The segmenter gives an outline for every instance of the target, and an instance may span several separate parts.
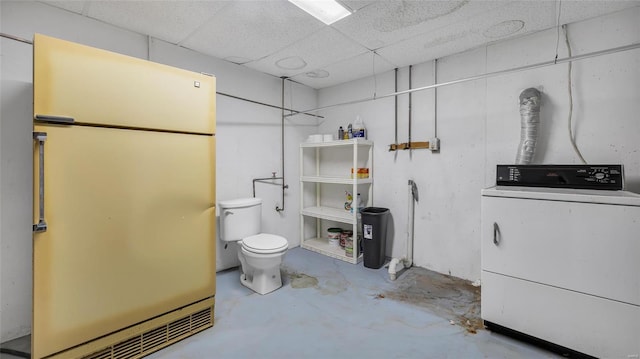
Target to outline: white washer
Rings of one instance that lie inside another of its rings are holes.
[[[589,190],[521,187],[491,187],[482,191],[482,244],[482,318],[486,322],[508,328],[572,350],[598,357],[637,358],[640,354],[640,195],[624,191]]]

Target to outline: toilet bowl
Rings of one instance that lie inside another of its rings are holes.
[[[258,198],[246,198],[219,202],[220,214],[220,229],[221,239],[226,242],[238,242],[238,257],[241,263],[241,269],[240,280],[241,284],[260,294],[267,294],[282,286],[280,267],[288,248],[288,243],[285,238],[274,234],[260,233],[261,225],[261,210],[262,200]]]

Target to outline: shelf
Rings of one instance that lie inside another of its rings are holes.
[[[301,210],[301,214],[307,216],[328,220],[349,224],[354,224],[354,217],[352,213],[343,209],[334,208],[330,207],[308,207]]]
[[[372,146],[374,142],[364,139],[351,139],[349,140],[339,140],[324,142],[305,142],[300,144],[300,147],[307,148],[329,147],[344,146],[352,146],[355,144],[359,146]]]
[[[362,178],[356,179],[340,177],[316,176],[302,176],[301,178],[301,182],[323,183],[338,184],[342,184],[353,185],[355,180],[357,184],[368,184],[372,183],[372,178]]]
[[[356,264],[362,260],[362,253],[357,258],[351,257],[346,256],[343,248],[330,245],[327,239],[323,238],[313,238],[302,241],[301,247],[336,259],[342,260],[349,263]]]
[[[366,199],[366,206],[371,206],[373,202],[373,142],[362,138],[347,140],[340,140],[324,142],[309,142],[301,143],[299,148],[300,162],[300,229],[301,247],[324,255],[350,263],[356,264],[362,260],[362,255],[357,245],[354,249],[354,257],[347,257],[343,248],[329,245],[327,238],[313,238],[321,236],[321,230],[327,226],[335,226],[334,222],[339,223],[341,227],[350,228],[354,233],[358,233],[358,214],[344,209],[342,205],[335,195],[331,196],[329,192],[335,192],[335,185],[349,186],[348,191],[354,195],[364,191]],[[363,167],[369,167],[369,178],[357,178],[357,174],[350,174],[348,170]],[[310,232],[311,227],[315,227],[314,234]],[[316,196],[311,198],[314,191]]]

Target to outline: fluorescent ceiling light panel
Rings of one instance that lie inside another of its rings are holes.
[[[351,14],[352,13],[335,0],[288,0],[298,7],[316,18],[326,24],[329,25]]]

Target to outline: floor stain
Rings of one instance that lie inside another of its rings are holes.
[[[448,319],[455,324],[465,328],[468,333],[476,334],[477,330],[484,328],[480,315],[480,287],[474,287],[470,282],[457,278],[438,273],[421,268],[413,267],[408,270],[394,282],[395,289],[375,295],[374,299],[382,299],[386,298],[409,303],[427,308]]]
[[[292,288],[297,288],[295,289],[303,288],[318,287],[318,279],[314,277],[307,275],[303,273],[296,273],[291,275],[291,279],[290,283]]]
[[[287,268],[282,268],[282,276],[287,279],[292,288],[300,289],[305,288],[318,287],[318,280],[316,277],[310,276],[306,274],[297,272]]]
[[[453,324],[463,327],[469,333],[474,334],[484,326],[480,317],[480,287],[474,287],[470,282],[443,274],[416,267],[412,267],[404,272],[393,284],[394,289],[374,295],[374,299],[380,300],[385,299],[397,300],[426,308],[447,319]],[[284,284],[288,284],[294,289],[314,288],[324,295],[334,295],[346,290],[350,283],[343,278],[333,278],[325,281],[320,285],[318,278],[294,270],[287,267],[282,267],[282,275]]]
[[[318,278],[292,270],[289,268],[283,267],[282,272],[283,280],[291,285],[292,288],[300,289],[303,288],[315,288],[323,295],[335,295],[340,293],[346,291],[349,284],[350,283],[341,278],[332,278],[325,281],[324,280],[321,286]]]

